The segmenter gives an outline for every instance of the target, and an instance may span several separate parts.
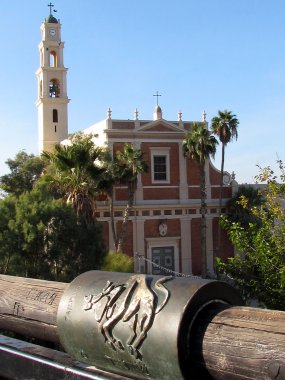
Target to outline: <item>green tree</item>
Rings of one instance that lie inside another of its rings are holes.
[[[44,152],[43,156],[48,159],[51,164],[42,181],[48,183],[50,188],[58,192],[58,196],[63,197],[67,202],[72,204],[76,212],[79,219],[87,225],[94,223],[94,215],[96,208],[96,198],[98,195],[98,186],[101,177],[104,170],[101,164],[103,149],[96,146],[93,140],[93,136],[89,135],[85,136],[81,134],[76,134],[71,138],[70,145],[56,144],[53,152]]]
[[[15,159],[8,159],[6,162],[10,170],[10,173],[0,177],[0,189],[4,190],[7,194],[14,195],[18,196],[24,192],[32,190],[34,184],[41,175],[46,164],[45,160],[32,154],[28,155],[25,151],[21,151],[16,154]]]
[[[225,152],[225,148],[229,142],[233,140],[238,138],[238,128],[239,122],[235,115],[230,111],[226,110],[222,111],[218,110],[218,116],[213,117],[211,123],[211,127],[212,133],[218,137],[222,145],[221,173],[220,180],[220,188],[222,193],[223,179],[224,170]]]
[[[116,180],[127,185],[128,196],[128,200],[124,211],[123,220],[119,236],[117,240],[116,252],[123,252],[123,245],[125,240],[127,227],[130,213],[133,207],[134,203],[134,196],[137,189],[137,179],[138,175],[146,172],[148,168],[148,164],[143,158],[143,153],[140,149],[136,149],[130,144],[125,144],[123,150],[116,152],[115,159],[115,164],[114,171]]]
[[[251,212],[252,208],[256,207],[260,207],[263,202],[261,192],[257,189],[247,185],[241,185],[236,194],[227,202],[226,207],[226,212],[227,220],[234,222],[239,222],[242,227],[248,227],[249,223],[259,223],[259,219]]]
[[[278,160],[280,171],[280,180],[275,176],[273,170],[269,167],[261,169],[259,175],[255,178],[261,182],[266,182],[266,186],[262,193],[264,201],[260,206],[254,206],[250,209],[253,219],[248,226],[244,226],[239,222],[233,222],[225,216],[222,219],[222,225],[227,231],[230,239],[239,252],[225,263],[218,260],[217,265],[219,271],[231,279],[241,291],[245,299],[258,299],[259,302],[269,308],[276,309],[285,310],[285,215],[284,211],[285,197],[285,174],[283,162]],[[243,200],[244,207],[247,207],[247,199]]]
[[[221,171],[220,174],[220,183],[219,206],[219,216],[221,215],[222,201],[224,168],[225,154],[225,149],[228,143],[234,139],[238,139],[238,128],[239,122],[235,115],[230,111],[226,110],[222,111],[218,110],[218,116],[213,117],[211,123],[211,129],[213,134],[217,136],[222,145]],[[218,251],[220,250],[220,246],[221,234],[220,227],[218,230]]]
[[[102,163],[104,170],[99,186],[101,190],[107,197],[109,202],[109,206],[113,239],[115,246],[116,252],[122,252],[130,213],[134,203],[134,197],[137,187],[137,176],[147,171],[148,167],[147,163],[143,158],[143,153],[141,150],[133,148],[133,146],[129,144],[125,144],[122,151],[117,151],[113,157],[109,151],[105,151]],[[123,223],[119,231],[115,228],[114,205],[114,195],[115,187],[119,185],[127,185],[128,198],[124,213]]]
[[[207,208],[206,199],[207,194],[206,191],[205,168],[205,163],[210,157],[214,157],[216,150],[216,146],[218,143],[214,136],[211,135],[207,128],[206,124],[194,124],[190,132],[188,132],[183,142],[183,146],[184,154],[187,158],[195,160],[199,168],[200,174],[200,183],[201,205],[201,256],[202,276],[205,277],[207,273],[207,265],[206,258],[207,254],[206,239],[206,212]]]
[[[21,240],[19,234],[18,236],[13,227],[15,217],[16,213],[16,206],[17,200],[16,196],[8,196],[0,200],[0,273],[5,274],[10,274],[10,268],[14,268],[15,272],[12,274],[17,274],[15,268],[20,267],[21,258],[20,254],[21,246]]]
[[[23,193],[20,197],[10,196],[0,201],[0,272],[6,274],[15,275],[61,281],[71,281],[76,275],[87,270],[100,268],[106,251],[102,243],[100,226],[83,227],[83,223],[77,223],[77,217],[72,207],[59,200],[56,200],[38,189]]]

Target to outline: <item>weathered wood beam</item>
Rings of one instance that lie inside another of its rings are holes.
[[[12,276],[0,275],[0,326],[1,330],[7,330],[19,333],[22,335],[33,337],[56,343],[60,342],[57,334],[56,319],[58,307],[61,297],[68,284],[64,283],[33,279]]]
[[[199,373],[197,378],[207,379],[207,373],[211,375],[209,378],[228,380],[266,380],[273,379],[280,380],[285,379],[285,312],[262,309],[247,307],[227,307],[223,308],[219,307],[204,310],[199,316],[194,326],[195,334],[193,341],[193,361],[199,366]]]

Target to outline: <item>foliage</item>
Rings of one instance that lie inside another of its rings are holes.
[[[285,193],[285,172],[283,162],[279,160],[280,177],[281,181],[275,176],[273,171],[270,167],[260,168],[260,173],[256,177],[257,181],[266,182],[266,186],[262,194],[264,201],[259,207],[251,207],[251,213],[258,221],[254,220],[249,223],[248,227],[244,226],[239,222],[232,222],[226,216],[222,220],[222,225],[227,231],[230,239],[240,253],[231,258],[225,263],[218,261],[217,266],[219,271],[231,278],[241,291],[245,299],[258,299],[259,302],[267,307],[281,310],[285,310],[285,217],[284,209]]]
[[[10,173],[0,177],[0,188],[6,192],[7,194],[19,196],[21,194],[26,191],[31,191],[35,182],[41,175],[46,164],[45,160],[39,157],[32,155],[28,155],[25,151],[21,151],[17,153],[14,159],[9,159],[5,162],[9,167]]]
[[[109,251],[107,255],[105,256],[103,264],[101,268],[102,270],[116,272],[125,272],[130,273],[134,272],[134,263],[133,258],[130,257],[123,253],[119,252],[115,252]]]
[[[194,124],[190,133],[187,134],[183,142],[184,155],[190,159],[194,159],[198,165],[200,173],[200,182],[201,204],[201,252],[202,272],[202,276],[206,278],[207,270],[207,265],[206,258],[207,254],[206,243],[206,217],[205,219],[206,211],[206,199],[207,195],[206,190],[205,167],[205,161],[211,157],[214,157],[216,150],[216,146],[218,143],[214,136],[209,132],[205,124],[201,125],[197,124]]]
[[[101,165],[101,161],[103,154],[103,149],[96,146],[92,139],[95,136],[89,135],[84,135],[80,133],[73,136],[70,141],[70,145],[65,145],[57,144],[52,152],[44,152],[43,155],[51,164],[41,182],[45,182],[49,184],[49,188],[65,199],[67,203],[71,203],[76,211],[78,218],[81,218],[87,225],[94,223],[94,213],[96,209],[96,197],[99,191],[98,186],[99,182],[104,170]]]
[[[101,192],[105,194],[109,201],[109,206],[111,221],[111,226],[116,252],[121,252],[122,250],[125,238],[130,212],[133,207],[134,201],[134,197],[137,187],[137,176],[147,171],[148,165],[143,157],[143,153],[140,149],[136,149],[130,144],[125,143],[122,151],[117,151],[113,157],[109,151],[105,151],[102,160],[102,167],[104,170],[99,185]],[[123,185],[127,187],[128,197],[124,212],[123,222],[119,231],[116,230],[114,216],[114,193],[116,185]]]
[[[213,133],[218,136],[219,139],[223,146],[225,146],[235,138],[236,140],[238,136],[237,126],[238,127],[239,122],[235,115],[230,111],[226,110],[222,111],[218,110],[218,116],[213,117],[211,123],[211,128]]]
[[[100,230],[98,226],[89,229],[83,228],[82,224],[78,224],[76,216],[72,208],[61,201],[52,199],[38,190],[34,190],[23,194],[18,198],[10,196],[0,201],[0,271],[5,274],[62,281],[70,281],[81,272],[92,269],[99,269],[105,252],[99,238]]]
[[[226,213],[228,221],[232,222],[239,222],[242,227],[248,227],[249,223],[259,223],[260,221],[258,217],[253,214],[251,210],[255,207],[259,207],[263,202],[261,192],[257,189],[247,185],[241,185],[236,194],[227,202],[226,207],[227,211]]]
[[[78,216],[85,221],[86,225],[94,223],[95,219],[96,201],[101,194],[105,194],[109,200],[111,220],[111,225],[116,251],[121,252],[124,241],[130,212],[133,206],[134,196],[137,186],[137,176],[147,170],[147,164],[144,160],[142,151],[134,148],[131,144],[125,144],[123,150],[116,152],[114,158],[109,151],[95,145],[93,135],[84,135],[80,133],[72,137],[69,145],[56,145],[54,151],[50,153],[44,151],[43,156],[48,159],[51,164],[41,181],[40,185],[43,186],[48,183],[48,188],[53,191],[59,196],[64,198],[67,202],[72,204]],[[128,194],[128,200],[125,208],[123,221],[119,233],[115,230],[114,215],[114,187],[119,184],[123,184],[127,186]]]
[[[49,174],[42,175],[43,169],[47,167],[47,160],[20,152],[12,159],[7,160],[11,173],[1,177],[0,185],[6,192],[5,196],[0,198],[0,272],[6,274],[24,276],[63,281],[69,281],[82,272],[92,269],[100,269],[106,251],[102,242],[101,226],[97,223],[85,224],[84,214],[77,215],[74,211],[73,207],[62,200],[60,191],[55,190],[51,192],[48,188],[47,176],[52,172],[51,168],[45,169]],[[77,149],[78,159],[83,158]]]
[[[117,239],[116,252],[122,252],[130,213],[133,207],[134,201],[134,197],[137,187],[137,179],[138,175],[144,173],[148,170],[148,166],[147,162],[143,158],[143,153],[140,149],[136,149],[130,144],[126,143],[122,151],[116,152],[115,159],[115,165],[114,169],[116,182],[126,183],[128,191],[128,200],[124,212],[123,221],[119,237]]]
[[[197,162],[200,167],[204,168],[205,162],[207,158],[214,157],[216,150],[217,141],[214,136],[211,135],[207,128],[205,124],[200,125],[195,123],[192,127],[191,132],[187,133],[187,134],[183,142],[183,147],[185,156],[189,158],[193,159]]]
[[[218,116],[213,117],[211,123],[211,127],[212,133],[218,137],[222,145],[221,169],[220,172],[220,183],[219,206],[219,216],[221,216],[222,204],[222,199],[224,170],[225,152],[225,148],[229,142],[233,140],[238,138],[238,128],[239,122],[235,115],[230,111],[226,110],[222,111],[218,110]],[[219,227],[218,229],[218,251],[220,250],[221,240],[221,232]]]

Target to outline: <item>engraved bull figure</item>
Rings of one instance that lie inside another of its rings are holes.
[[[139,350],[143,342],[146,338],[147,334],[153,323],[156,314],[158,314],[166,304],[170,295],[169,291],[163,284],[174,277],[168,276],[160,278],[153,283],[153,276],[132,276],[125,284],[118,284],[108,281],[101,293],[94,295],[89,295],[85,297],[84,311],[94,309],[96,322],[99,322],[99,330],[105,338],[106,343],[110,345],[115,350],[124,350],[124,346],[122,342],[114,336],[113,331],[115,326],[120,322],[130,322],[131,333],[126,343],[129,353],[138,359],[142,358]]]

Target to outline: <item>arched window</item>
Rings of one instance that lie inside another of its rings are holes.
[[[60,85],[58,80],[56,79],[51,79],[51,81],[49,83],[49,96],[53,98],[59,97],[60,93]]]
[[[55,51],[51,51],[50,54],[50,67],[57,67],[57,53]]]
[[[54,123],[58,123],[58,113],[57,109],[53,109],[53,121]]]

